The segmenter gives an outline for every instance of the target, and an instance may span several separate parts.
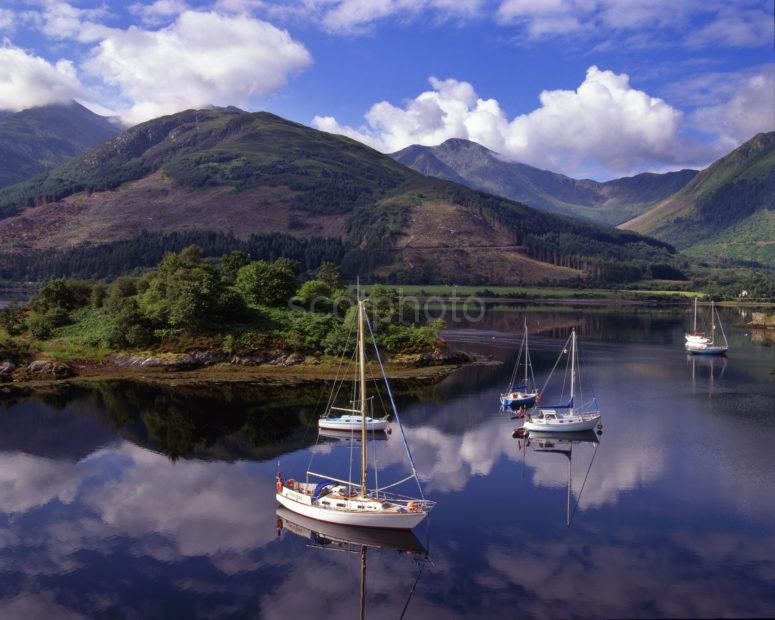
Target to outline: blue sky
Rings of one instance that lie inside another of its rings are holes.
[[[648,170],[658,171],[705,164],[760,131],[775,129],[775,92],[772,1],[750,0],[381,0],[170,0],[115,2],[40,0],[6,0],[0,7],[0,109],[20,109],[75,97],[94,109],[134,123],[190,107],[233,104],[251,110],[265,109],[310,126],[346,134],[388,153],[413,143],[436,144],[451,136],[476,140],[509,158],[577,176],[607,178]]]

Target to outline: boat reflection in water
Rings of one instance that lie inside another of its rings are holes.
[[[567,459],[567,479],[566,514],[565,525],[570,527],[593,464],[599,442],[599,436],[594,431],[585,431],[559,434],[555,433],[546,433],[530,431],[524,439],[524,449],[526,453],[528,447],[535,453],[544,453],[561,455]],[[580,444],[592,444],[594,451],[586,469],[583,481],[578,491],[574,505],[572,501],[573,488],[572,471],[573,454],[574,446]]]
[[[704,374],[703,368],[707,368],[707,377],[708,397],[712,397],[715,391],[715,381],[723,378],[728,361],[727,357],[723,356],[705,356],[687,355],[687,361],[691,366],[691,376],[692,392],[696,394],[698,374],[702,378]]]
[[[419,565],[419,571],[403,608],[402,617],[406,612],[419,579],[426,564],[431,563],[427,549],[411,530],[367,528],[328,523],[306,517],[281,506],[276,510],[278,537],[285,530],[310,541],[308,546],[325,551],[352,553],[360,556],[359,618],[365,618],[366,596],[366,568],[367,550],[391,550],[411,556]],[[349,613],[341,616],[348,617]]]

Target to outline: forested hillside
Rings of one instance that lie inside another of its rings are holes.
[[[138,125],[81,157],[75,158],[41,177],[0,190],[0,239],[3,249],[1,263],[10,275],[26,271],[44,278],[40,251],[51,252],[50,266],[58,275],[80,262],[120,254],[126,258],[107,262],[123,269],[147,265],[151,261],[128,250],[137,240],[156,239],[154,257],[179,235],[213,233],[249,244],[252,235],[284,235],[333,247],[341,243],[341,265],[347,274],[395,281],[420,282],[532,283],[592,279],[634,279],[650,275],[653,264],[669,267],[676,263],[672,246],[636,234],[559,217],[450,182],[423,176],[354,140],[311,129],[267,113],[248,113],[231,108],[186,111]]]
[[[670,241],[692,255],[713,259],[724,258],[759,262],[763,264],[775,265],[775,132],[759,134],[704,170],[683,189],[640,216],[624,224],[622,228],[636,231]]]

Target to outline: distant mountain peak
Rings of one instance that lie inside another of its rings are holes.
[[[467,149],[470,150],[476,150],[489,153],[496,154],[495,152],[482,145],[477,142],[462,138],[449,138],[439,145],[432,148],[440,149],[463,150]]]
[[[615,225],[641,213],[681,188],[693,179],[697,172],[687,170],[664,174],[646,173],[603,183],[587,179],[577,180],[558,173],[544,170],[513,160],[476,142],[460,138],[453,138],[431,147],[413,145],[391,155],[395,159],[423,174],[456,181],[470,187],[524,203],[537,209],[603,223]]]
[[[0,114],[0,169],[0,187],[12,184],[50,169],[62,163],[69,158],[82,154],[118,134],[122,128],[115,120],[96,114],[75,100],[24,109],[20,112]]]

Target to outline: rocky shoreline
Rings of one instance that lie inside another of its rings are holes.
[[[102,360],[86,360],[67,363],[54,360],[39,359],[26,363],[17,363],[10,359],[0,359],[0,399],[53,390],[59,385],[88,381],[125,380],[176,385],[202,386],[235,383],[278,384],[294,384],[302,382],[331,380],[340,372],[338,360],[293,351],[273,350],[234,354],[211,350],[194,351],[183,353],[111,353]],[[386,371],[390,379],[399,383],[435,383],[462,366],[485,361],[479,357],[453,350],[438,350],[426,353],[397,355],[387,360]]]

